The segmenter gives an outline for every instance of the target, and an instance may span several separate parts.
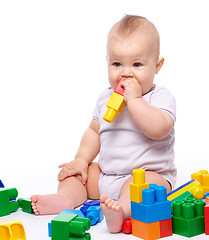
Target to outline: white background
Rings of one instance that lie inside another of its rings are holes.
[[[165,86],[174,94],[177,104],[177,110],[175,160],[179,173],[177,186],[189,181],[191,173],[201,169],[209,170],[209,145],[208,141],[209,129],[208,98],[209,74],[209,25],[208,2],[204,0],[195,1],[139,0],[125,1],[121,0],[107,1],[86,0],[80,1],[48,1],[44,0],[28,1],[11,1],[0,1],[0,178],[7,187],[17,187],[20,197],[28,197],[35,193],[48,193],[55,192],[57,187],[56,177],[59,171],[57,167],[60,163],[72,160],[77,150],[82,135],[90,121],[97,97],[108,85],[106,63],[106,40],[107,34],[112,25],[126,14],[135,14],[144,16],[154,23],[158,29],[161,37],[161,55],[165,57],[165,63],[155,80],[156,84]],[[39,225],[29,239],[48,239],[40,237]],[[117,235],[108,235],[108,239],[117,239]],[[32,224],[39,224],[31,218],[34,223],[27,226],[32,228]],[[4,219],[13,218],[12,214]],[[100,233],[106,231],[105,226]],[[98,239],[93,235],[93,239]]]

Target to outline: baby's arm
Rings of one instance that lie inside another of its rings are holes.
[[[157,108],[146,103],[142,97],[142,91],[141,87],[137,81],[133,79],[132,79],[124,81],[123,84],[124,88],[125,86],[125,91],[124,95],[125,99],[127,102],[127,107],[130,114],[132,118],[135,123],[146,136],[154,140],[157,140],[165,138],[171,131],[173,127],[173,121],[170,115],[166,112]]]
[[[82,179],[82,183],[85,184],[87,180],[88,165],[92,162],[99,152],[100,148],[99,126],[99,124],[98,120],[92,119],[92,120],[89,126],[82,137],[80,145],[74,160],[69,163],[65,163],[59,166],[59,167],[63,169],[61,170],[58,176],[58,180],[61,181],[68,177],[75,175],[81,175]]]

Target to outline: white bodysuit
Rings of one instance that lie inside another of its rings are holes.
[[[137,168],[142,168],[146,170],[154,171],[162,175],[173,187],[176,180],[176,168],[174,164],[174,149],[175,133],[174,128],[167,137],[161,140],[153,140],[145,136],[132,120],[126,106],[122,110],[121,114],[117,115],[113,123],[109,123],[102,119],[107,109],[106,105],[113,92],[113,88],[107,88],[100,96],[97,101],[95,111],[94,109],[93,118],[99,121],[100,129],[99,131],[100,135],[100,154],[98,163],[102,171],[100,175],[99,186],[100,194],[104,193],[109,197],[115,200],[118,200],[121,187],[126,180],[132,175],[132,171]],[[156,87],[142,97],[147,103],[170,114],[170,115],[175,123],[176,118],[176,106],[174,97],[166,88],[155,86]]]

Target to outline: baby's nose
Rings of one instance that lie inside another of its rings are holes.
[[[121,73],[121,77],[124,78],[133,77],[133,73],[131,69],[127,67],[128,68],[123,68]]]

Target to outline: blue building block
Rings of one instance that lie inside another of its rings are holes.
[[[91,206],[100,206],[100,201],[96,200],[92,200],[92,201],[87,202],[83,204],[83,205],[80,209],[84,216],[86,216],[87,209]]]
[[[156,187],[153,189],[146,189],[142,190],[142,197],[143,201],[144,202],[140,203],[131,202],[131,217],[136,220],[147,223],[150,223],[164,220],[168,219],[172,217],[171,210],[171,203],[167,198],[166,187],[162,186],[158,186],[160,187]]]
[[[0,188],[4,188],[5,187],[1,180],[0,181]]]
[[[104,218],[104,216],[101,210],[101,207],[99,206],[91,206],[87,209],[86,214],[86,218],[89,218],[91,221],[91,226],[95,225],[96,224],[101,222]]]

